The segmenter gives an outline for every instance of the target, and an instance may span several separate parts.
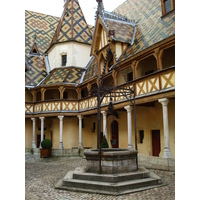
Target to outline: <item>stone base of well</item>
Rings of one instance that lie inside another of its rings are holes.
[[[149,171],[142,167],[138,168],[136,161],[137,155],[137,151],[130,149],[102,149],[101,154],[101,174],[99,174],[99,151],[96,149],[91,149],[89,150],[85,150],[84,153],[87,161],[87,165],[82,167],[77,167],[74,171],[70,171],[66,174],[64,178],[60,179],[55,186],[56,189],[60,189],[74,191],[94,193],[114,195],[120,195],[150,189],[155,187],[159,187],[165,185],[161,180],[161,178],[152,172]]]
[[[137,152],[136,150],[124,149],[119,149],[121,148],[117,149],[102,149],[101,154],[101,168],[102,174],[110,174],[123,173],[132,172],[137,170],[137,166],[136,162]],[[86,168],[86,172],[99,173],[99,150],[97,149],[91,149],[89,150],[85,150],[84,152],[87,162]]]

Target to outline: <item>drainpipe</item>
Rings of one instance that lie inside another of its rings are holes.
[[[133,39],[132,37],[131,45],[133,45],[135,37],[137,25],[136,23],[134,30]]]

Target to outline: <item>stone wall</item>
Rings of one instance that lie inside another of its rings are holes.
[[[142,156],[138,155],[138,163],[139,167],[143,166],[143,167],[152,169],[156,169],[170,171],[175,171],[175,159],[171,158],[170,160],[170,158],[168,159],[159,157],[149,156]]]

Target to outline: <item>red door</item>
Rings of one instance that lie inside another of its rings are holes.
[[[115,120],[114,120],[111,125],[112,136],[111,141],[112,148],[119,148],[119,145],[118,142],[119,144],[118,139],[118,122]]]
[[[152,130],[152,144],[153,156],[159,156],[160,150],[160,130]]]

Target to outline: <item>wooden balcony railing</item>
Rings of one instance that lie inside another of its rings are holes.
[[[160,92],[164,91],[163,92],[167,89],[169,90],[171,89],[169,88],[174,89],[175,85],[175,66],[165,69],[135,80],[131,82],[130,81],[128,85],[125,84],[120,86],[122,88],[126,88],[127,90],[130,86],[130,88],[133,89],[135,83],[135,86],[136,98],[138,98],[148,94],[150,95],[155,93],[159,91]],[[97,107],[97,97],[90,97],[79,100],[52,100],[34,103],[25,103],[25,114],[47,113],[56,112],[79,112],[91,109],[96,109]],[[113,98],[113,102],[118,102],[125,101],[127,100],[125,96],[124,96],[120,94],[124,94],[122,89],[118,89],[115,94],[115,98]],[[102,105],[106,105],[109,103],[110,99],[109,97],[104,97],[103,102],[102,100]]]

